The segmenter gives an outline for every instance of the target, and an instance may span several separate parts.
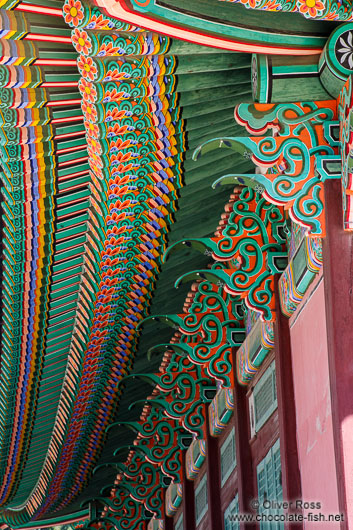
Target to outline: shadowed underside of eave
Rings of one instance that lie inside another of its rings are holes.
[[[212,138],[214,134],[231,135],[241,134],[240,128],[236,126],[233,116],[235,103],[251,99],[250,78],[250,56],[220,52],[208,49],[199,49],[191,44],[174,42],[169,53],[175,51],[176,67],[175,100],[178,111],[178,120],[182,120],[185,133],[185,154],[181,149],[183,186],[180,190],[177,210],[173,215],[174,221],[167,241],[172,242],[186,236],[205,236],[213,233],[231,191],[228,187],[212,190],[211,185],[215,179],[237,167],[246,172],[251,167],[248,161],[230,153],[218,153],[195,162],[191,161],[192,153],[199,143]],[[15,513],[33,491],[45,460],[55,419],[74,325],[77,297],[73,297],[72,308],[71,331],[66,335],[67,347],[53,365],[44,360],[42,376],[34,420],[28,429],[29,443],[26,459],[23,463],[15,492],[9,506],[15,508]],[[174,282],[182,272],[205,265],[208,260],[191,253],[165,264],[159,278],[151,306],[153,312],[178,311],[182,305],[187,289],[174,290]],[[62,172],[73,166],[69,159],[77,160],[77,169],[83,166],[79,158],[88,157],[80,117],[81,113],[79,105],[72,103],[69,107],[49,109],[49,122],[67,117],[77,116],[77,125],[57,125],[58,135],[78,131],[74,137],[77,147],[70,156],[56,153],[58,149],[62,150],[74,145],[67,140],[66,144],[55,140],[53,144],[56,163],[64,163]],[[148,365],[145,353],[155,342],[156,332],[146,328],[141,335],[134,370],[141,371],[158,367],[158,358],[154,359],[152,365]],[[31,90],[45,105],[47,99],[80,99],[79,93],[73,89],[49,87],[42,93],[39,87]],[[55,517],[78,509],[83,499],[92,495],[109,482],[105,476],[101,479],[95,477],[88,486],[85,492],[66,508],[55,510]],[[101,456],[101,461],[107,461],[117,446],[126,442],[111,434]],[[84,200],[90,196],[87,164],[87,177],[76,185]],[[27,21],[33,33],[38,30],[42,18],[29,14]],[[54,192],[57,203],[65,205],[65,198],[71,195],[59,186],[59,190]],[[127,415],[127,403],[132,400],[127,390],[117,414]],[[49,268],[51,290],[56,283],[65,279],[65,274],[58,269],[56,280]],[[87,230],[87,214],[83,210],[78,219],[82,224],[84,238]],[[55,18],[56,31],[64,35],[68,34],[66,27]],[[44,57],[45,45],[36,44],[36,56]],[[64,227],[57,222],[53,226],[55,239]],[[145,397],[147,390],[139,387],[135,397]],[[65,71],[57,67],[57,74],[64,79],[68,77]],[[75,55],[65,44],[64,49],[69,59]],[[161,329],[160,338],[167,339],[171,334]],[[61,182],[75,186],[75,176],[72,181],[66,178]],[[79,287],[82,268],[77,269],[77,281]],[[78,77],[73,66],[71,76]],[[47,315],[50,320],[54,318],[55,312]],[[46,325],[51,322],[54,327],[56,321],[48,320]],[[50,67],[44,66],[50,76]],[[51,311],[55,311],[55,305],[51,304]],[[49,138],[54,133],[48,129]],[[66,242],[60,251],[65,251]]]
[[[202,105],[197,102],[182,109],[181,115],[196,116],[186,120],[186,131],[190,122],[191,131],[186,136],[189,150],[186,150],[183,176],[184,186],[180,191],[177,211],[174,216],[175,220],[168,235],[168,245],[186,237],[204,237],[213,235],[233,188],[226,186],[212,190],[212,183],[219,177],[235,170],[244,172],[251,171],[252,163],[234,154],[221,152],[201,158],[198,163],[191,160],[192,151],[203,141],[210,139],[216,134],[231,135],[244,134],[244,130],[237,126],[233,118],[234,106],[239,98],[251,100],[250,81],[238,87],[234,82],[232,97],[214,99],[213,92],[219,93],[221,86],[198,91]],[[182,252],[178,256],[162,265],[149,313],[155,314],[180,312],[189,289],[188,284],[176,290],[174,284],[177,278],[185,272],[205,267],[210,259],[191,250]],[[168,342],[172,335],[171,329],[161,326],[151,325],[143,328],[140,337],[133,372],[140,373],[156,371],[162,359],[157,356],[148,361],[147,350],[159,342]],[[151,388],[139,381],[138,385],[132,383],[128,384],[120,400],[115,420],[137,419],[141,413],[139,408],[130,412],[128,407],[132,401],[146,398]],[[114,470],[105,469],[94,475],[78,498],[59,514],[69,513],[80,508],[82,502],[97,495],[101,489],[113,484],[115,477]],[[131,443],[135,435],[126,429],[118,432],[110,431],[103,452],[96,464],[114,461],[113,453],[118,447]],[[239,89],[241,96],[237,94]]]
[[[51,213],[42,225],[45,229],[45,258],[48,263],[41,288],[35,293],[42,322],[38,334],[44,340],[43,356],[37,362],[42,365],[41,378],[30,401],[32,417],[26,424],[27,447],[16,477],[17,483],[6,506],[14,509],[6,512],[9,521],[14,521],[13,527],[20,527],[17,511],[27,521],[29,517],[26,505],[29,495],[35,491],[37,480],[45,466],[59,404],[62,404],[62,384],[74,341],[79,336],[77,315],[88,300],[81,298],[83,282],[90,283],[95,297],[102,277],[99,260],[102,255],[97,250],[89,276],[85,267],[91,247],[87,242],[94,233],[94,225],[90,226],[93,196],[91,175],[93,156],[87,150],[87,124],[83,125],[80,93],[77,88],[79,77],[76,65],[70,62],[63,66],[42,63],[54,56],[75,62],[77,54],[70,42],[60,43],[34,41],[33,46],[28,38],[19,61],[30,57],[28,72],[37,72],[37,84],[33,81],[29,98],[38,110],[42,136],[37,143],[48,151],[42,156],[37,152],[28,158],[43,164],[40,180],[46,184],[39,210]],[[164,52],[156,53],[170,69],[165,75],[150,77],[168,93],[163,102],[169,105],[166,126],[171,131],[165,138],[175,151],[167,158],[165,146],[147,155],[162,157],[178,175],[175,179],[175,200],[169,202],[168,228],[158,249],[162,255],[165,247],[183,238],[212,236],[233,188],[225,185],[212,190],[212,183],[225,174],[251,172],[252,162],[229,150],[218,150],[193,161],[192,154],[197,146],[215,137],[240,136],[246,134],[234,121],[234,108],[237,103],[252,101],[250,81],[250,55],[222,51],[176,40],[167,41],[163,36]],[[112,461],[115,449],[131,442],[135,435],[127,430],[111,430],[106,438],[102,435],[94,452],[86,444],[86,438],[94,433],[101,405],[98,399],[88,414],[91,423],[77,434],[78,448],[70,456],[67,474],[55,499],[41,511],[46,499],[44,494],[36,513],[39,518],[59,517],[79,510],[83,502],[98,495],[102,488],[113,485],[115,471],[106,469],[91,476],[94,465]],[[155,284],[151,278],[143,314],[180,313],[190,286],[184,284],[176,291],[174,284],[178,277],[192,270],[206,268],[209,258],[186,248],[163,264]],[[244,24],[259,25],[259,18],[273,34],[285,34],[287,38],[296,23],[302,38],[314,37],[323,42],[332,28],[331,24],[306,20],[298,15],[253,13],[241,6],[217,3],[217,17],[235,24],[241,15]],[[168,342],[172,335],[170,329],[151,323],[144,326],[122,373],[131,370],[136,373],[157,371],[162,357],[154,356],[149,362],[146,351],[157,343]],[[117,420],[138,419],[142,408],[127,410],[131,402],[146,398],[151,388],[140,381],[137,385],[129,381],[121,396],[116,392],[106,424]],[[29,13],[21,14],[26,33],[56,35],[67,38],[72,34],[61,18]],[[200,17],[213,18],[215,1],[185,2],[181,0],[171,4],[183,13],[198,13]],[[70,314],[66,318],[67,332],[61,332],[60,303],[54,291],[64,289],[70,271],[69,291],[64,304],[70,304]],[[7,112],[3,105],[3,129],[16,124],[18,129],[27,131],[25,119],[22,127],[18,127],[21,116]],[[78,238],[66,271],[55,260],[69,249],[73,237]],[[43,82],[53,81],[70,80],[75,87],[44,86]],[[127,54],[129,64],[137,64],[145,54],[134,53]],[[55,485],[56,471],[63,464],[58,457],[49,480]],[[124,25],[124,38],[133,38],[139,33]],[[62,7],[62,1],[48,0],[45,4],[57,10]],[[9,176],[4,201],[9,204],[11,180]],[[82,354],[86,353],[89,333],[81,341]],[[148,90],[150,72],[146,70],[142,85]],[[59,107],[47,104],[58,100],[71,103]],[[57,351],[58,336],[64,343],[61,353]],[[8,412],[7,430],[11,436],[11,416]],[[93,55],[96,64],[103,68],[104,61]],[[104,168],[106,182],[111,168],[108,164]],[[97,224],[103,233],[106,228],[99,218]],[[11,165],[11,153],[2,161]],[[102,113],[97,125],[105,127]],[[141,32],[141,42],[145,45],[146,32]],[[12,88],[2,90],[3,100]],[[98,398],[104,395],[104,388],[99,388]],[[103,40],[107,27],[97,38]],[[76,488],[65,498],[72,484]],[[102,374],[101,387],[107,384]],[[50,292],[49,303],[46,298],[47,288]],[[102,79],[102,93],[107,88]],[[80,467],[85,459],[84,472]],[[74,265],[71,258],[79,260]],[[22,325],[19,318],[15,325]]]

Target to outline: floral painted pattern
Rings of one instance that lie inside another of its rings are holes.
[[[240,3],[244,4],[246,8],[250,8],[252,9],[256,8],[257,0],[240,0]]]
[[[97,139],[100,137],[98,125],[89,121],[85,120],[84,122],[84,126],[88,135]]]
[[[65,20],[65,22],[73,26],[77,27],[80,23],[80,22],[84,17],[81,1],[77,0],[68,0],[65,4],[63,8]]]
[[[108,44],[104,43],[101,46],[97,55],[98,56],[100,57],[107,56],[121,55],[125,52],[122,48],[114,47],[111,41]]]
[[[118,138],[118,139],[111,142],[109,151],[110,153],[125,149],[131,146],[134,142],[131,140],[130,139],[126,140],[125,141],[120,138]]]
[[[319,0],[298,0],[299,2],[299,11],[308,17],[315,17],[318,15],[318,11],[322,11],[325,7],[323,3]]]
[[[90,82],[83,78],[81,78],[79,84],[79,90],[82,96],[83,100],[88,102],[95,103],[95,102],[97,98],[97,92],[95,86]]]
[[[275,0],[270,0],[267,5],[267,10],[272,11],[278,11],[282,9],[281,3],[280,3]]]
[[[132,75],[127,72],[120,72],[116,69],[112,70],[110,69],[106,74],[104,78],[104,81],[109,81],[113,80],[114,81],[119,81],[123,79],[130,78],[131,76]]]
[[[94,81],[97,75],[97,69],[93,62],[92,58],[81,55],[78,60],[78,66],[81,76],[86,79],[91,79],[89,80]]]
[[[108,127],[108,131],[107,138],[114,137],[112,136],[120,135],[124,134],[129,130],[127,125],[121,126],[118,124],[113,125],[115,126],[110,126]]]
[[[131,112],[123,110],[120,110],[116,107],[111,110],[109,109],[106,114],[105,120],[104,121],[106,122],[115,121],[120,119],[125,116],[131,115]]]
[[[325,15],[324,19],[327,20],[339,20],[340,18],[340,16],[338,12],[334,9],[332,11]]]
[[[89,148],[91,152],[93,152],[98,155],[101,155],[102,153],[102,149],[100,144],[96,139],[89,136],[87,138],[87,143]]]
[[[336,52],[337,58],[340,64],[345,68],[352,70],[353,68],[353,35],[352,31],[348,31],[344,33],[339,39],[336,46]]]
[[[92,44],[90,39],[86,31],[75,28],[75,29],[72,34],[72,41],[78,53],[81,53],[85,55],[88,55],[92,47]]]
[[[105,92],[105,96],[103,102],[108,102],[113,101],[118,103],[119,102],[123,99],[129,98],[129,94],[124,91],[120,91],[118,92],[115,88],[112,90],[108,90]]]
[[[110,29],[114,28],[114,26],[113,22],[105,18],[104,18],[102,14],[98,15],[100,16],[94,15],[92,16],[90,22],[86,25],[86,29]]]
[[[82,101],[81,105],[83,114],[84,114],[85,120],[89,121],[96,122],[97,118],[97,111],[95,105],[91,104],[90,103],[86,101]]]
[[[103,167],[103,163],[101,157],[94,152],[94,151],[89,148],[86,150],[88,151],[89,159],[89,163],[92,163],[91,168],[93,164],[93,166],[101,169]]]
[[[218,0],[220,1],[232,3],[240,3],[244,4],[246,8],[269,11],[300,12],[306,19],[315,18],[323,20],[338,20],[347,21],[352,19],[352,0],[267,0]]]

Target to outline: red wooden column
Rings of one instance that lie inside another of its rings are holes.
[[[234,409],[235,421],[236,451],[237,459],[238,492],[239,513],[255,513],[251,507],[251,501],[257,497],[257,493],[254,489],[253,465],[252,460],[251,450],[249,442],[250,438],[250,426],[248,413],[247,396],[247,387],[242,386],[235,382],[234,392],[235,410]],[[240,523],[240,530],[255,530],[257,527],[255,523],[251,524]],[[233,368],[235,374],[236,372],[236,349],[233,347]]]
[[[285,317],[281,311],[278,286],[278,282],[280,275],[276,275],[275,280],[276,321],[274,326],[276,379],[278,410],[280,443],[283,499],[288,501],[302,499],[301,490],[301,481],[298,457],[298,452],[296,434],[296,410],[294,398],[294,391],[292,367],[292,357],[290,337],[289,320]],[[292,523],[285,523],[285,528],[299,530],[303,530],[303,522]]]
[[[340,511],[345,514],[345,521],[341,522],[341,529],[347,529],[353,525],[353,261],[353,234],[343,230],[342,213],[341,183],[338,179],[325,182],[325,198],[326,236],[323,240],[323,266],[324,276],[327,335],[333,430],[338,490]]]
[[[183,488],[183,526],[184,530],[195,530],[196,528],[195,521],[196,523],[195,514],[195,502],[194,485],[193,481],[189,480],[186,475],[186,467],[185,463],[186,455],[186,450],[183,450],[183,469],[184,473]]]
[[[206,414],[207,431],[206,446],[207,483],[208,497],[208,513],[210,528],[215,529],[223,529],[223,518],[221,508],[221,493],[220,470],[220,456],[218,444],[218,440],[210,435],[208,414]]]

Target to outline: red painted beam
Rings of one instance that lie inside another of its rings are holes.
[[[22,3],[18,5],[13,9],[20,11],[36,13],[42,14],[46,14],[52,16],[63,17],[62,10],[57,8],[52,8],[40,5],[40,6],[36,5],[26,4]]]

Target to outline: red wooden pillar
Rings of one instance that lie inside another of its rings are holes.
[[[247,392],[247,387],[239,385],[236,381],[234,389],[235,411],[234,409],[235,419],[236,453],[237,459],[238,495],[239,509],[239,513],[255,513],[251,506],[251,501],[257,497],[257,492],[254,491],[253,468],[251,450],[249,442],[250,438],[250,426],[248,417]],[[255,530],[257,527],[255,523],[250,524],[240,523],[240,530]],[[236,350],[233,348],[233,361],[234,373],[236,373]]]
[[[343,231],[342,211],[341,184],[340,180],[325,181],[325,198],[326,236],[323,240],[323,263],[325,294],[325,304],[327,331],[328,354],[334,442],[339,502],[340,511],[345,514],[345,521],[341,522],[341,528],[346,529],[353,526],[353,376],[353,233]]]
[[[282,479],[283,499],[287,501],[301,499],[301,481],[298,457],[298,452],[296,434],[296,411],[294,397],[294,391],[292,365],[292,358],[290,336],[289,321],[281,312],[278,286],[278,282],[280,275],[276,275],[275,280],[276,321],[274,326],[276,379],[279,425]],[[303,522],[293,523],[286,522],[285,529],[303,530]]]
[[[221,493],[220,470],[220,457],[218,444],[218,440],[210,435],[208,414],[206,414],[207,429],[206,450],[207,479],[208,501],[208,513],[210,528],[219,530],[223,529],[223,519],[221,507]]]
[[[194,485],[193,481],[189,480],[186,475],[186,467],[185,463],[186,455],[186,450],[183,450],[183,469],[184,473],[183,488],[183,526],[184,530],[196,530],[195,507],[195,502]]]

